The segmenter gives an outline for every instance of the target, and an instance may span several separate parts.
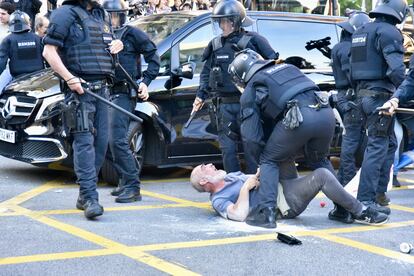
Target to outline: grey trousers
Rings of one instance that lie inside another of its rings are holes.
[[[306,176],[298,178],[286,180],[281,180],[284,196],[290,208],[288,215],[282,218],[294,218],[303,212],[313,198],[317,195],[319,191],[322,191],[329,199],[348,210],[351,214],[360,215],[363,209],[363,205],[356,199],[347,192],[345,190],[333,174],[328,170],[324,168],[318,168],[310,174]]]

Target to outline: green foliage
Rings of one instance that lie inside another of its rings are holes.
[[[361,10],[362,0],[352,1],[354,0],[338,0],[340,7],[340,15],[345,15],[345,11],[348,7],[350,9]],[[365,2],[366,8],[366,12],[368,12],[371,10],[372,4],[372,0],[366,0]]]

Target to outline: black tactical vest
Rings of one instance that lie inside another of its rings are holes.
[[[66,67],[71,71],[81,76],[84,74],[89,75],[114,75],[114,68],[111,55],[107,49],[109,48],[108,44],[112,41],[112,36],[110,29],[109,21],[103,20],[98,20],[81,7],[73,5],[72,10],[76,13],[80,20],[80,24],[83,32],[83,40],[77,44],[66,48],[65,55]]]
[[[265,117],[266,116],[273,119],[276,119],[278,115],[284,111],[286,107],[286,103],[297,95],[308,90],[319,90],[318,86],[301,72],[297,67],[289,64],[282,64],[280,65],[275,65],[268,67],[266,67],[254,75],[250,81],[253,82],[253,87],[264,85],[268,90],[269,95],[266,102],[263,104]]]
[[[220,68],[220,74],[221,76],[219,81],[217,81],[217,89],[216,91],[219,96],[241,96],[234,84],[230,81],[231,78],[228,72],[228,68],[230,64],[234,59],[235,51],[231,46],[236,45],[241,49],[245,49],[252,36],[245,34],[240,35],[235,35],[226,39],[223,46],[221,37],[217,37],[213,39],[212,44],[213,48],[212,59],[212,67],[216,67]]]
[[[351,55],[351,72],[353,80],[378,80],[386,77],[386,72],[388,67],[382,53],[377,48],[377,31],[381,28],[388,27],[389,23],[377,22],[370,22],[357,29],[352,36]]]
[[[14,78],[22,74],[32,73],[33,72],[44,68],[41,43],[40,38],[36,34],[29,32],[22,33],[13,33],[9,35],[10,43],[10,58],[9,65],[11,74]]]
[[[137,78],[138,74],[137,62],[141,55],[138,55],[134,46],[134,42],[130,40],[127,35],[129,31],[133,28],[129,26],[126,26],[114,32],[116,37],[116,38],[122,40],[124,47],[122,51],[118,54],[119,62],[130,75],[133,79]],[[115,73],[116,81],[121,81],[127,79],[125,75],[120,68],[116,68]]]
[[[351,41],[343,41],[334,46],[332,50],[332,66],[335,83],[337,89],[347,89],[351,87],[350,80],[349,81],[350,73],[350,62],[349,57],[351,46]]]

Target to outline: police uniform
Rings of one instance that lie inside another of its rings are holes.
[[[124,49],[118,55],[120,64],[131,76],[134,80],[139,78],[141,73],[138,69],[138,62],[142,53],[148,65],[147,69],[143,74],[142,82],[148,86],[151,82],[158,74],[160,62],[156,47],[146,34],[139,29],[129,26],[125,26],[114,33],[124,43]],[[109,143],[114,163],[121,178],[123,183],[122,188],[127,189],[133,192],[139,192],[139,170],[142,168],[138,168],[129,146],[127,134],[129,127],[130,117],[112,109],[111,110],[111,115]],[[135,98],[131,98],[131,91],[134,88],[127,82],[127,78],[120,68],[116,68],[116,74],[111,96],[113,103],[133,113],[136,101]]]
[[[259,199],[245,222],[252,224],[249,220],[255,217],[255,212],[264,208],[275,208],[278,191],[274,181],[279,179],[279,165],[284,162],[293,161],[298,153],[303,150],[307,161],[312,169],[324,167],[335,173],[327,157],[335,126],[335,120],[333,112],[326,102],[321,105],[315,93],[319,90],[316,84],[304,75],[297,67],[288,64],[276,65],[272,64],[264,67],[255,73],[248,83],[240,99],[242,120],[241,127],[241,133],[243,140],[250,144],[259,144],[263,149],[260,158],[260,180]],[[293,108],[299,108],[303,121],[294,128],[289,128],[283,118]],[[261,121],[265,118],[275,121],[275,125],[269,138],[265,138],[265,130]]]
[[[403,38],[399,30],[385,18],[379,17],[375,21],[366,24],[354,32],[352,37],[351,58],[351,68],[352,78],[356,83],[357,94],[361,102],[363,114],[366,119],[368,140],[361,171],[360,183],[357,198],[366,205],[374,204],[376,194],[385,193],[389,179],[390,169],[393,162],[396,145],[396,140],[393,130],[394,122],[392,117],[380,115],[376,109],[384,104],[404,79],[405,69],[403,61]]]
[[[89,83],[92,92],[107,99],[109,98],[108,83],[114,74],[114,65],[110,54],[107,49],[112,37],[110,30],[110,22],[106,12],[100,6],[88,11],[79,5],[69,5],[78,1],[65,1],[61,7],[52,13],[47,34],[43,41],[45,45],[50,44],[58,47],[60,56],[65,66],[72,74],[85,80]],[[92,96],[86,94],[78,95],[70,90],[65,82],[63,86],[65,94],[65,101],[69,102],[74,96],[79,102],[76,112],[83,120],[76,119],[75,125],[70,127],[70,131],[73,136],[73,151],[74,167],[80,186],[80,195],[76,206],[81,209],[83,204],[91,200],[98,200],[98,194],[96,190],[97,176],[105,157],[108,144],[108,127],[109,123],[108,108],[104,103],[98,101]]]
[[[338,181],[344,186],[355,176],[357,169],[356,164],[355,155],[359,147],[360,142],[363,138],[364,132],[364,120],[362,115],[360,103],[359,103],[352,85],[351,76],[350,63],[349,59],[351,47],[351,34],[343,29],[341,36],[341,41],[333,47],[331,56],[333,73],[335,80],[335,84],[338,91],[338,96],[337,107],[343,118],[343,123],[346,131],[342,138],[340,160],[341,160],[338,172]]]
[[[12,33],[3,40],[0,46],[0,72],[4,71],[7,65],[9,59],[9,64],[10,72],[13,78],[15,78],[21,75],[31,73],[44,68],[44,63],[42,55],[43,48],[40,37],[33,33],[26,31],[24,32]]]
[[[235,130],[240,128],[240,105],[239,103],[240,93],[231,81],[228,72],[228,66],[234,60],[235,51],[232,45],[238,45],[240,49],[249,48],[258,52],[266,59],[277,59],[278,55],[272,48],[265,38],[254,32],[243,31],[234,32],[226,37],[216,37],[210,42],[203,55],[204,66],[200,75],[200,87],[196,96],[204,100],[208,97],[210,92],[210,97],[217,97],[218,134],[218,138],[223,157],[224,169],[228,172],[240,171],[240,166],[237,153],[238,151],[238,142],[225,135],[228,131],[228,124],[231,122]],[[257,164],[254,158],[248,154],[245,154],[246,168],[246,173],[255,173],[257,168]]]
[[[42,5],[42,1],[38,0],[5,0],[5,2],[9,2],[13,4],[15,6],[15,10],[19,10],[24,12],[28,14],[30,18],[31,22],[31,29],[34,30],[34,25],[36,14],[40,12],[40,9]]]

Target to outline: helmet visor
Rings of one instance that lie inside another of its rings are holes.
[[[111,22],[114,29],[116,29],[121,27],[125,24],[127,19],[127,15],[125,11],[112,11],[110,12],[111,18]]]
[[[239,16],[228,16],[224,17],[213,17],[211,18],[213,29],[213,33],[215,36],[223,34],[223,33],[228,35],[229,34],[239,29],[240,27],[240,23]]]

